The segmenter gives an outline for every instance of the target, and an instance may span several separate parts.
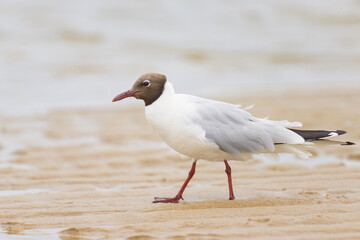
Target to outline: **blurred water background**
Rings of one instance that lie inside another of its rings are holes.
[[[259,90],[274,92],[286,89],[337,88],[351,88],[360,86],[360,0],[314,0],[292,1],[285,0],[243,1],[228,0],[214,1],[197,0],[175,1],[158,0],[148,1],[142,0],[108,1],[88,0],[0,0],[0,115],[34,114],[57,108],[110,106],[112,98],[121,91],[127,90],[140,75],[147,72],[158,72],[166,74],[169,80],[173,82],[177,91],[206,96],[247,94]]]

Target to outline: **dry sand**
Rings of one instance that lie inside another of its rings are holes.
[[[57,110],[44,115],[15,117],[1,117],[1,132],[4,139],[21,139],[22,145],[0,170],[0,221],[2,228],[1,239],[57,239],[67,240],[88,239],[237,239],[241,238],[254,239],[360,239],[360,163],[359,146],[333,147],[317,156],[323,159],[336,159],[310,167],[298,161],[287,163],[264,163],[254,160],[243,162],[231,161],[234,189],[237,200],[228,202],[227,181],[223,163],[200,161],[195,175],[184,195],[185,201],[178,204],[152,204],[153,197],[173,197],[183,182],[191,165],[191,161],[180,158],[176,153],[166,147],[145,120],[142,108],[125,109],[116,104],[107,108],[99,109]],[[274,120],[289,119],[303,122],[305,128],[346,129],[349,133],[336,139],[356,141],[360,138],[360,129],[358,124],[360,100],[359,89],[301,93],[297,92],[259,97],[260,95],[227,99],[232,103],[257,104],[251,112],[258,117],[270,116]],[[345,164],[344,159],[351,159],[352,167]],[[3,153],[7,150],[4,144],[0,149]]]

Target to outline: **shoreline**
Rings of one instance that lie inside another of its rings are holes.
[[[319,164],[307,165],[297,161],[291,162],[231,161],[236,201],[228,201],[227,183],[224,164],[214,162],[200,161],[196,174],[184,194],[185,201],[178,204],[152,204],[153,197],[170,197],[175,194],[187,175],[192,161],[180,158],[178,154],[166,147],[145,120],[142,105],[129,108],[118,106],[107,108],[63,109],[32,116],[2,116],[1,162],[10,164],[0,169],[3,180],[0,184],[0,207],[3,211],[0,217],[3,236],[13,237],[22,236],[37,240],[39,236],[51,236],[55,239],[98,238],[151,239],[161,238],[180,239],[196,238],[205,239],[236,239],[240,237],[276,239],[291,237],[313,239],[360,238],[358,226],[360,220],[358,216],[360,195],[359,165],[347,166],[343,159],[360,162],[359,145],[330,148],[322,152],[313,152],[320,160]],[[359,144],[360,130],[356,125],[360,115],[352,106],[359,106],[360,98],[356,91],[336,91],[313,92],[286,92],[281,95],[258,95],[227,98],[228,102],[240,102],[245,106],[256,104],[250,111],[254,116],[280,120],[300,121],[306,129],[327,128],[346,129],[348,133],[333,139],[341,141],[349,140]],[[28,167],[12,167],[11,164]]]

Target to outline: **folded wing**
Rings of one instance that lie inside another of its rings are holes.
[[[287,127],[297,127],[302,125],[297,122],[292,123],[287,121],[273,121],[266,119],[260,119],[253,116],[248,112],[239,108],[235,105],[186,95],[184,95],[196,108],[196,114],[189,117],[189,121],[198,124],[205,131],[207,139],[217,144],[221,150],[226,152],[234,156],[239,156],[243,153],[250,153],[274,151],[274,144],[298,144],[304,142],[304,138],[294,132],[287,129]]]

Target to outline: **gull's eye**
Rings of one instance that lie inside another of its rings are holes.
[[[143,82],[143,86],[147,86],[146,87],[150,86],[150,81],[148,80],[144,80]]]

